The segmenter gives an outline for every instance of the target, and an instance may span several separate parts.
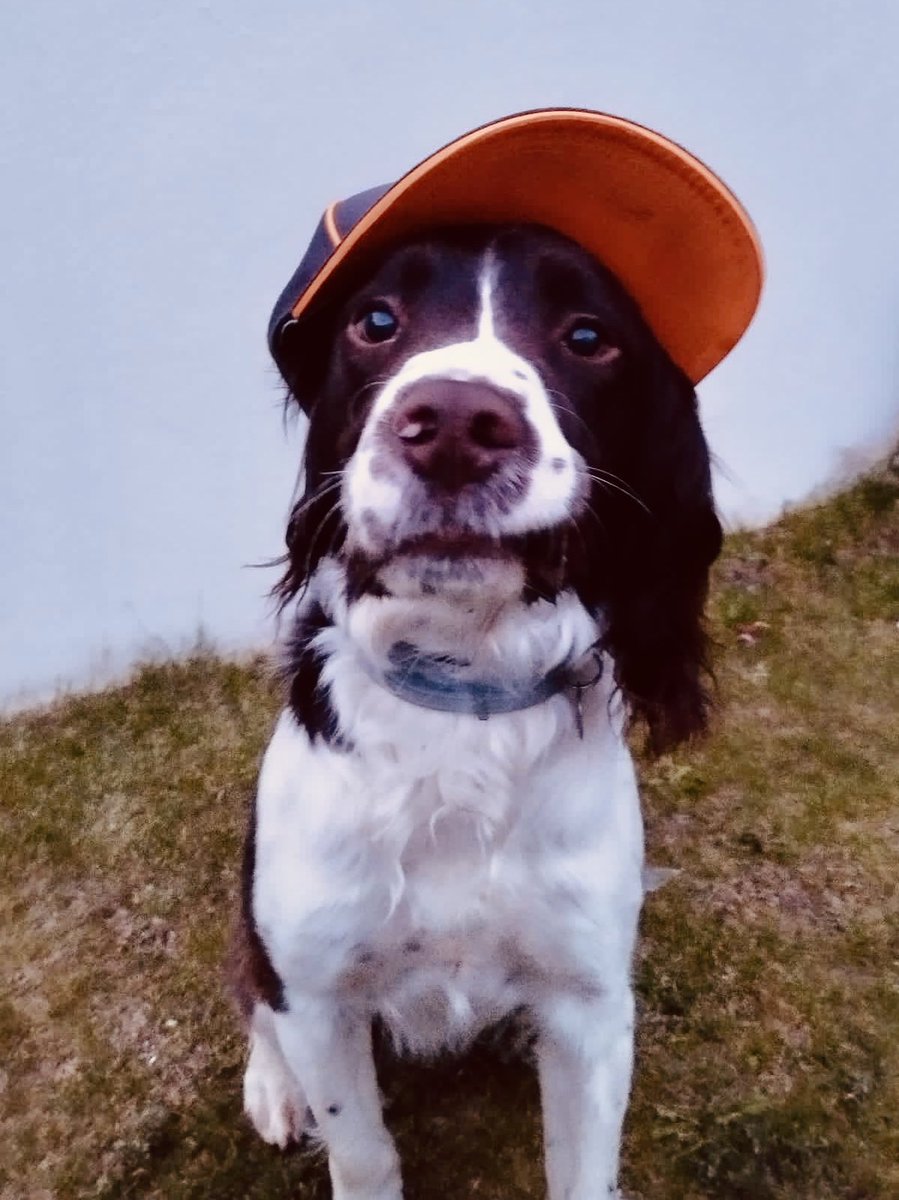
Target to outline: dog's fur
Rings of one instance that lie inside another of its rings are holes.
[[[618,1150],[631,1073],[633,1030],[631,959],[642,894],[642,830],[634,772],[623,734],[629,720],[644,723],[652,749],[661,750],[704,730],[708,707],[702,615],[709,566],[721,546],[693,386],[663,351],[619,282],[571,241],[539,226],[442,230],[395,249],[344,295],[291,328],[287,375],[292,398],[309,414],[304,493],[292,510],[280,596],[291,619],[285,658],[288,700],[265,756],[247,842],[236,984],[251,1036],[244,1106],[263,1139],[282,1145],[313,1127],[327,1148],[336,1200],[398,1200],[402,1193],[397,1155],[382,1120],[371,1050],[371,1022],[377,1014],[400,1045],[422,1053],[463,1044],[489,1023],[522,1008],[534,1024],[544,1117],[546,1167],[550,1200],[598,1200],[617,1195]],[[477,677],[519,684],[582,660],[598,645],[607,668],[593,687],[489,718],[422,709],[382,683],[398,646]]]

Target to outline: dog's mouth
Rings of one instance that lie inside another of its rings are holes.
[[[480,594],[484,596],[514,592],[520,588],[524,572],[522,549],[509,538],[499,539],[451,526],[437,533],[433,532],[407,537],[376,561],[368,560],[367,568],[357,559],[355,566],[371,581],[376,580],[389,594],[398,595]]]
[[[518,557],[520,552],[513,543],[515,539],[492,537],[461,528],[450,526],[443,530],[406,538],[392,551],[391,559],[403,558],[464,559],[505,559]]]
[[[347,565],[353,584],[351,590],[360,594],[371,591],[386,595],[453,594],[491,603],[501,596],[522,595],[528,587],[537,595],[554,595],[565,583],[570,525],[516,535],[490,536],[451,526],[438,533],[420,534],[403,539],[382,556],[372,557],[358,552],[348,555]]]

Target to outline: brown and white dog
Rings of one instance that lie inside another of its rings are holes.
[[[303,494],[289,519],[287,569],[279,589],[291,623],[284,658],[289,697],[265,756],[247,841],[237,986],[251,1041],[244,1090],[246,1112],[264,1140],[282,1146],[313,1128],[327,1149],[335,1200],[400,1200],[398,1155],[384,1125],[371,1051],[371,1024],[376,1015],[412,1053],[463,1046],[486,1025],[522,1009],[535,1027],[550,1200],[604,1200],[617,1195],[620,1133],[630,1085],[634,1021],[631,962],[642,895],[643,837],[634,771],[624,734],[628,721],[644,722],[653,749],[668,747],[701,731],[707,720],[703,602],[721,537],[693,386],[654,337],[635,303],[609,271],[570,239],[538,225],[440,228],[391,249],[351,291],[304,322],[291,345],[286,372],[292,395],[310,415]]]

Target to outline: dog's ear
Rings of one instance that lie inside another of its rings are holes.
[[[287,404],[294,403],[309,417],[321,390],[328,367],[331,324],[328,311],[324,310],[301,320],[290,319],[279,330],[272,348],[277,366],[287,386]]]
[[[333,549],[341,539],[342,525],[339,506],[338,473],[341,465],[336,450],[341,438],[341,414],[328,402],[325,384],[328,374],[332,341],[332,315],[325,310],[314,317],[288,323],[280,333],[276,361],[288,388],[286,403],[296,405],[308,419],[302,466],[303,491],[294,504],[289,517],[286,533],[285,572],[272,591],[282,608],[299,592],[322,558]]]
[[[708,449],[699,423],[696,395],[691,383],[659,346],[652,347],[628,389],[626,423],[611,435],[619,441],[613,454],[614,470],[634,496],[613,492],[614,526],[603,538],[604,577],[603,602],[608,623],[606,641],[616,663],[616,678],[634,719],[646,722],[650,749],[658,753],[705,731],[710,708],[708,647],[703,618],[710,566],[720,551],[722,535],[712,498]]]

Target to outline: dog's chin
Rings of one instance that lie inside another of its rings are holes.
[[[441,596],[471,603],[491,605],[520,596],[524,585],[525,571],[523,561],[514,544],[467,532],[448,531],[444,534],[429,534],[404,541],[377,569],[377,580],[393,595],[403,597]]]

